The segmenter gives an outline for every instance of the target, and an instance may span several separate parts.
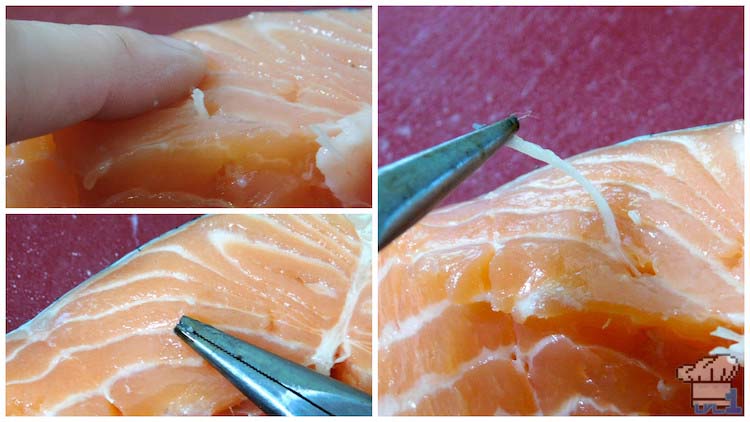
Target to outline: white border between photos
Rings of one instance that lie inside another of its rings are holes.
[[[688,0],[674,1],[616,1],[608,0],[590,1],[572,0],[564,1],[544,0],[532,2],[521,0],[496,1],[490,0],[458,1],[415,0],[408,1],[392,0],[350,1],[312,0],[284,1],[231,0],[216,2],[213,6],[371,6],[373,15],[372,100],[373,104],[372,139],[377,140],[378,106],[378,48],[378,6],[447,6],[452,5],[465,6],[476,5],[570,6],[662,6],[671,5],[694,6],[717,6],[721,5],[744,6],[745,28],[750,16],[750,10],[744,1],[722,1],[717,4],[709,1]],[[6,215],[11,214],[125,214],[132,213],[155,214],[179,214],[212,213],[235,214],[244,213],[259,214],[264,213],[297,214],[325,213],[336,214],[371,214],[373,227],[372,259],[373,295],[373,320],[372,324],[373,342],[373,413],[377,416],[377,368],[377,327],[378,309],[376,305],[378,296],[377,281],[377,215],[376,211],[378,202],[377,175],[378,151],[377,142],[373,142],[373,209],[346,209],[330,208],[296,209],[285,208],[275,209],[151,208],[92,209],[88,208],[49,209],[23,208],[8,209],[5,205],[5,183],[1,183],[0,192],[4,213],[0,227],[3,234],[1,243],[3,280],[6,281],[5,269],[6,237]],[[75,2],[67,2],[85,6],[142,6],[144,2],[129,0],[118,1],[106,0],[96,1],[80,0]],[[149,2],[148,6],[195,6],[206,5],[207,1],[183,0],[162,0]],[[750,207],[750,176],[746,163],[745,180],[745,228],[750,222],[748,211]],[[19,0],[5,0],[3,6],[28,6],[33,4]],[[5,19],[3,19],[2,44],[3,74],[5,71]],[[744,101],[745,117],[747,122],[749,103],[747,98],[748,78],[745,73],[745,97]],[[744,58],[745,70],[748,63],[747,48],[750,38],[746,28],[744,38],[745,53]],[[537,420],[541,417],[509,416],[502,420]],[[543,421],[568,421],[571,417],[554,416],[544,417]],[[746,253],[744,257],[745,279],[750,271],[750,256]],[[11,420],[36,421],[41,417],[4,417]],[[399,420],[412,420],[404,417],[374,417],[378,419]],[[152,417],[125,417],[124,420],[143,421]],[[43,5],[64,6],[66,2],[50,1]],[[609,417],[587,417],[586,421],[602,421]],[[664,421],[683,420],[683,417],[662,417]],[[750,244],[750,236],[745,230],[745,245]],[[177,417],[161,417],[155,420],[177,420]],[[746,316],[750,307],[746,296],[745,307]],[[745,380],[745,392],[750,384],[746,373]],[[6,292],[4,288],[1,294],[4,305],[6,297]],[[625,417],[624,420],[644,420],[636,417]],[[5,76],[2,80],[2,92],[5,93]],[[3,381],[0,391],[5,395],[5,385]],[[5,415],[5,402],[3,401],[1,415]],[[4,134],[6,123],[3,118],[2,128]],[[343,420],[361,420],[358,418],[345,418]],[[0,349],[5,355],[5,343]],[[5,162],[5,148],[1,156]],[[4,381],[4,364],[1,373]],[[488,419],[486,416],[471,419]],[[458,420],[459,416],[446,419]],[[197,417],[201,421],[209,417]],[[3,101],[3,112],[7,104]],[[99,416],[89,420],[100,420]],[[3,17],[6,13],[3,7]]]
[[[747,229],[750,222],[750,171],[748,171],[747,154],[748,145],[750,145],[747,130],[743,133],[745,138],[744,149],[744,213],[744,281],[746,286],[747,280],[750,273],[750,256],[748,253],[748,245],[750,245],[750,237]],[[747,73],[749,60],[748,57],[748,45],[750,41],[750,33],[747,28],[748,18],[750,18],[750,6],[745,5],[743,10],[744,14],[744,52],[743,56],[744,60],[744,70],[743,74],[744,80],[744,121],[748,122],[748,111],[750,108],[750,101],[748,101],[748,87],[750,86]],[[746,415],[748,414],[747,393],[749,385],[750,387],[749,375],[745,369],[744,376],[744,381],[745,401],[744,406]],[[748,302],[748,293],[745,287],[744,310],[745,319],[744,322],[744,334],[747,335],[747,317],[750,306]],[[744,355],[747,356],[748,346],[745,340],[744,351]]]

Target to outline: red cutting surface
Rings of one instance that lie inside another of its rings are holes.
[[[157,34],[170,34],[185,28],[244,16],[252,12],[261,11],[296,10],[309,10],[315,7],[169,7],[165,6],[157,7],[126,7],[7,7],[7,19],[36,20],[69,24],[100,24],[126,26]]]
[[[379,7],[379,166],[472,130],[472,123],[491,123],[514,113],[521,115],[530,112],[531,116],[521,121],[520,136],[551,149],[563,157],[622,141],[636,136],[743,118],[743,11],[741,7],[643,7],[621,8],[573,7],[505,7],[489,8],[467,7]],[[492,190],[542,164],[509,149],[502,149],[475,174],[446,199],[446,203],[469,199]]]
[[[196,217],[194,215],[7,215],[6,298],[7,313],[6,330],[10,331],[32,318],[55,300],[80,283],[108,266],[138,246]]]

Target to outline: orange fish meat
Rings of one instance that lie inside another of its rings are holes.
[[[331,10],[302,13],[255,13],[240,19],[180,31],[175,37],[195,43],[207,57],[209,71],[190,99],[121,122],[87,121],[48,135],[9,145],[6,150],[6,200],[9,207],[110,206],[138,207],[142,206],[365,207],[371,205],[371,90],[371,10]]]
[[[622,249],[637,271],[632,271],[606,235],[600,213],[583,187],[562,171],[546,166],[479,198],[434,211],[379,254],[379,415],[607,414],[692,414],[690,384],[677,379],[677,368],[697,362],[718,347],[730,347],[732,342],[711,334],[720,327],[738,333],[740,344],[728,349],[741,353],[744,315],[743,236],[743,180],[744,172],[743,121],[735,121],[639,138],[572,157],[568,161],[602,191],[615,216]]]
[[[6,411],[8,415],[192,415],[259,413],[242,394],[172,332],[181,315],[190,315],[252,343],[371,393],[371,323],[362,323],[370,319],[371,257],[369,216],[222,215],[201,218],[152,241],[67,293],[30,321],[6,336]]]

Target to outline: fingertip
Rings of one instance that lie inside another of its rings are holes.
[[[126,118],[145,111],[166,106],[188,96],[193,88],[199,84],[205,73],[207,65],[206,58],[201,50],[189,42],[166,36],[146,34],[138,31],[138,33],[129,33],[125,41],[129,54],[126,61],[121,59],[126,56],[122,54],[110,75],[115,75],[108,100],[94,117],[98,119],[113,119]]]
[[[171,49],[171,53],[175,56],[172,64],[176,68],[175,73],[180,75],[173,78],[179,81],[183,81],[181,85],[183,88],[179,96],[186,96],[198,85],[205,75],[207,67],[207,60],[202,50],[192,43],[187,41],[168,36],[158,35],[153,35],[159,42],[166,46],[167,49]],[[165,104],[171,100],[165,97],[157,99],[160,104]]]
[[[200,75],[201,78],[205,72],[206,66],[207,65],[206,58],[202,50],[193,44],[189,42],[168,36],[158,35],[152,36],[158,40],[168,48],[174,49],[179,54],[183,54],[186,61],[186,66],[193,72]]]
[[[188,76],[188,79],[192,79],[188,92],[192,90],[204,77],[207,69],[207,59],[203,51],[195,45],[189,42],[170,37],[159,36],[163,40],[162,41],[184,53],[186,57],[186,64],[185,62],[186,72],[193,77]]]
[[[153,35],[154,39],[155,38],[168,47],[173,48],[177,50],[185,53],[194,55],[202,57],[203,55],[201,50],[191,43],[175,38],[169,36],[159,35]]]
[[[186,61],[186,66],[190,68],[189,70],[196,74],[201,78],[205,72],[206,66],[206,58],[202,50],[193,44],[189,42],[168,36],[158,35],[152,35],[168,48],[174,49],[179,54],[183,54]]]

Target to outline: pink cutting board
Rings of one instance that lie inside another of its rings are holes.
[[[314,9],[314,7],[207,7],[200,6],[196,7],[171,7],[167,6],[149,7],[138,6],[134,7],[7,7],[7,19],[36,20],[69,24],[100,24],[126,26],[157,34],[170,34],[188,27],[241,17],[256,11],[303,10]]]

